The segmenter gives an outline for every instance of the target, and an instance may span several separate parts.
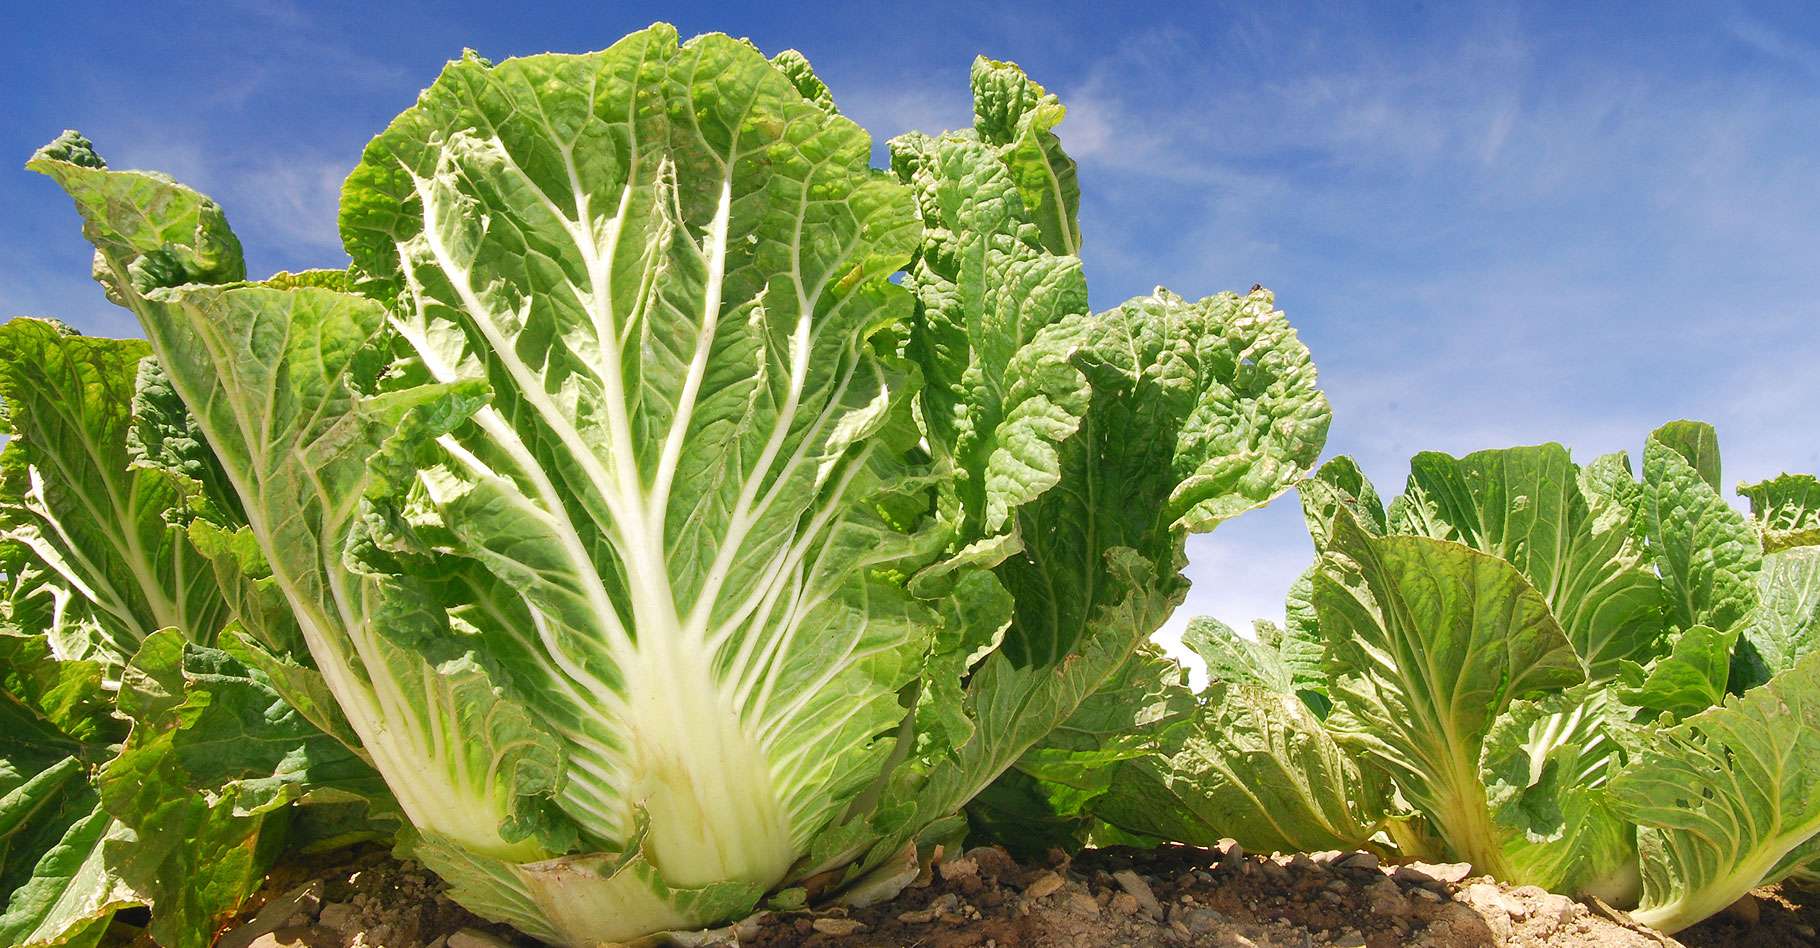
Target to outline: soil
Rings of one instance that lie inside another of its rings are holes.
[[[1370,853],[1250,855],[1229,844],[1217,850],[1173,846],[1151,851],[1109,849],[1021,864],[998,848],[982,848],[940,861],[894,900],[865,908],[763,913],[693,944],[766,948],[968,948],[1146,946],[1212,946],[1216,948],[1462,948],[1466,946],[1623,948],[1685,945],[1689,948],[1770,948],[1819,945],[1820,894],[1766,888],[1674,940],[1643,928],[1610,907],[1467,876],[1464,865],[1380,866]],[[281,869],[218,942],[219,948],[529,948],[533,943],[501,926],[489,925],[449,901],[439,880],[416,864],[396,861],[378,849],[292,864]]]

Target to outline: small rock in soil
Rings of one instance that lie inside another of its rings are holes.
[[[1025,899],[1033,901],[1042,899],[1054,893],[1063,887],[1064,881],[1061,876],[1052,871],[1044,870],[1026,886],[1023,894]]]
[[[448,948],[512,948],[511,944],[504,939],[490,933],[471,928],[464,928],[449,936],[447,943]]]
[[[352,928],[358,913],[356,907],[350,904],[337,902],[323,906],[318,917],[318,921],[321,926],[340,932],[347,932]]]
[[[923,909],[903,912],[896,916],[900,921],[911,924],[927,924],[954,910],[959,903],[959,897],[953,893],[943,893]]]
[[[1401,917],[1411,912],[1411,906],[1397,883],[1386,877],[1380,877],[1366,888],[1371,912],[1391,918]]]
[[[1122,889],[1136,900],[1138,906],[1145,914],[1154,918],[1161,916],[1162,908],[1149,884],[1137,873],[1129,869],[1123,869],[1112,873],[1113,877]]]
[[[320,905],[324,889],[324,881],[317,879],[304,883],[269,901],[249,921],[223,935],[217,943],[217,948],[249,948],[257,938],[282,928],[306,927]]]
[[[1463,881],[1470,875],[1471,869],[1470,865],[1465,863],[1434,863],[1412,862],[1395,867],[1392,871],[1392,877],[1409,884],[1438,885],[1442,886],[1456,884]]]

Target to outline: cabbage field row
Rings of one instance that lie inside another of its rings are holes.
[[[1601,898],[1670,933],[1724,908],[1754,886],[1815,871],[1820,855],[1820,482],[1797,474],[1743,487],[1751,515],[1727,501],[1711,427],[1674,421],[1646,437],[1638,468],[1621,452],[1580,464],[1558,445],[1414,457],[1405,490],[1387,504],[1347,457],[1318,462],[1331,418],[1309,354],[1266,290],[1191,298],[1164,289],[1093,314],[1080,264],[1079,180],[1056,132],[1063,106],[1011,63],[975,62],[973,128],[892,139],[888,171],[803,57],[655,25],[595,54],[457,60],[365,149],[342,191],[339,226],[352,266],[250,279],[224,209],[161,173],[111,169],[81,134],[66,132],[27,163],[73,198],[104,294],[137,317],[144,339],[97,339],[30,317],[0,326],[0,574],[0,944],[94,945],[141,921],[168,948],[204,946],[286,855],[379,840],[434,870],[467,909],[557,945],[596,945],[727,924],[763,908],[883,900],[903,888],[938,849],[984,839],[1021,851],[1235,839],[1251,850],[1369,849],[1385,858],[1466,862],[1501,879]],[[1199,694],[1148,639],[1185,598],[1184,541],[1296,489],[1315,553],[1277,625],[1244,637],[1209,619],[1188,628],[1213,680]]]

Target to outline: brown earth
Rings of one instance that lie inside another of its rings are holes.
[[[865,908],[763,913],[696,944],[792,948],[966,948],[1146,946],[1213,946],[1217,948],[1355,948],[1500,946],[1504,948],[1661,946],[1773,948],[1819,944],[1820,894],[1765,889],[1718,917],[1671,939],[1641,928],[1615,909],[1575,901],[1532,887],[1511,887],[1465,877],[1465,866],[1381,866],[1366,852],[1273,856],[1168,846],[1157,851],[1091,850],[1069,860],[1057,854],[1043,864],[1019,863],[997,848],[982,848],[943,861],[891,902]],[[284,866],[217,944],[223,948],[524,948],[533,944],[503,927],[487,925],[449,901],[435,877],[415,864],[398,862],[377,849]]]

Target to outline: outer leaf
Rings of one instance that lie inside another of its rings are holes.
[[[1018,528],[1026,549],[994,569],[1017,605],[1001,651],[984,661],[968,683],[966,711],[975,722],[974,739],[947,754],[915,761],[886,793],[865,827],[853,824],[814,854],[813,867],[844,863],[858,847],[871,844],[859,866],[877,866],[942,815],[956,811],[1064,721],[1178,605],[1187,588],[1179,574],[1187,535],[1280,495],[1314,462],[1330,414],[1299,341],[1262,292],[1243,298],[1228,293],[1192,304],[1161,290],[1094,319],[1064,322],[1049,331],[1076,334],[1074,361],[1092,386],[1091,406],[1075,434],[1062,444],[1059,486],[1019,509]]]
[[[111,870],[104,854],[105,846],[127,831],[98,806],[70,825],[66,833],[37,861],[29,881],[11,894],[0,918],[0,937],[7,944],[30,948],[37,946],[89,946],[97,944],[116,910],[146,903],[143,896]]]
[[[1800,659],[1820,648],[1820,547],[1791,547],[1765,556],[1758,578],[1758,606],[1744,624],[1736,652],[1731,656],[1731,689],[1737,693],[1767,682],[1771,677],[1793,667]]]
[[[839,114],[830,90],[815,73],[807,58],[799,51],[790,48],[774,56],[770,60],[773,66],[789,78],[800,94],[830,115]]]
[[[1098,596],[1099,554],[1090,552],[1128,543],[1156,564],[1160,575],[1172,574],[1182,538],[1269,501],[1300,475],[1324,441],[1330,409],[1314,386],[1313,364],[1266,290],[1244,297],[1224,293],[1192,304],[1161,289],[1094,320],[1071,323],[1069,331],[1084,333],[1075,359],[1094,387],[1095,403],[1074,445],[1094,445],[1092,451],[1075,450],[1064,459],[1062,481],[1069,493],[1053,492],[1027,508],[1019,524],[1027,551],[998,570],[1019,606],[1007,645],[1010,654],[1045,661],[1059,659]],[[1093,509],[1090,518],[1077,515],[1083,506]]]
[[[1486,738],[1481,759],[1481,776],[1487,787],[1487,802],[1501,836],[1505,861],[1517,879],[1562,892],[1593,894],[1622,905],[1634,900],[1636,850],[1631,826],[1616,814],[1607,787],[1618,764],[1617,745],[1609,733],[1624,717],[1609,690],[1582,687],[1532,700],[1516,701],[1498,718]]]
[[[1068,361],[1072,336],[1041,331],[1064,318],[1087,313],[1087,286],[1075,251],[1045,243],[1037,207],[1020,190],[1016,158],[971,133],[950,133],[939,138],[913,133],[891,141],[892,165],[899,178],[914,189],[926,236],[905,281],[919,305],[905,351],[922,369],[921,413],[932,453],[957,468],[956,496],[944,499],[959,538],[983,538],[1002,532],[1016,508],[1054,486],[1061,476],[1057,444],[1074,432],[1087,405],[1085,381]],[[1012,66],[1004,81],[1023,80]],[[976,86],[976,99],[992,92]]]
[[[1809,656],[1761,687],[1671,727],[1637,726],[1626,731],[1633,759],[1614,782],[1613,791],[1626,817],[1638,824],[1643,873],[1643,898],[1633,917],[1664,932],[1674,933],[1720,910],[1756,886],[1773,883],[1816,855],[1816,834],[1820,832],[1820,751],[1820,656]]]
[[[1740,485],[1738,492],[1749,500],[1753,517],[1760,532],[1765,552],[1769,554],[1785,548],[1820,544],[1820,480],[1808,474],[1783,474],[1775,478],[1752,484]]]
[[[1285,611],[1286,621],[1276,648],[1290,672],[1298,692],[1316,715],[1324,719],[1331,709],[1326,673],[1326,647],[1319,628],[1317,611],[1313,603],[1314,579],[1319,565],[1311,565],[1292,584],[1286,598]]]
[[[1312,475],[1297,485],[1304,514],[1305,524],[1318,553],[1329,541],[1334,519],[1343,510],[1351,514],[1355,522],[1374,535],[1381,535],[1389,531],[1390,519],[1379,495],[1352,458],[1340,456],[1328,460]]]
[[[1275,644],[1242,638],[1218,620],[1207,617],[1197,617],[1191,620],[1183,635],[1182,643],[1203,660],[1210,681],[1227,681],[1251,684],[1276,693],[1289,694],[1296,690],[1292,668]]]
[[[1064,153],[1053,130],[1066,114],[1056,97],[1028,78],[1016,64],[978,57],[971,68],[975,115],[974,129],[980,140],[996,149],[1017,183],[1020,200],[1040,229],[1043,246],[1052,253],[1065,256],[1078,256],[1081,245],[1078,217],[1080,195],[1075,162]]]
[[[59,661],[49,636],[0,634],[0,833],[0,893],[6,893],[6,907],[0,911],[0,938],[7,944],[93,943],[118,907],[142,903],[145,899],[111,872],[95,851],[110,822],[88,780],[89,769],[107,758],[124,731],[113,717],[102,664],[88,660]]]
[[[0,328],[0,393],[14,437],[6,446],[8,471],[0,491],[0,523],[7,539],[20,545],[92,605],[92,611],[116,658],[125,658],[151,631],[177,626],[200,641],[210,641],[226,617],[211,573],[184,535],[182,524],[201,497],[199,486],[165,469],[135,465],[128,441],[135,441],[134,397],[139,363],[150,351],[143,341],[87,338],[45,321],[17,318]]]
[[[1720,457],[1716,430],[1708,423],[1685,420],[1678,420],[1664,424],[1650,435],[1650,439],[1671,449],[1683,459],[1714,492],[1721,490],[1721,474]]]
[[[1684,629],[1703,624],[1721,632],[1730,632],[1755,604],[1755,583],[1762,556],[1760,541],[1744,517],[1724,501],[1706,475],[1716,478],[1716,448],[1699,448],[1710,439],[1688,435],[1687,423],[1677,423],[1663,429],[1679,440],[1665,441],[1655,435],[1645,444],[1643,485],[1644,515],[1654,557],[1669,595],[1669,618],[1673,626]],[[1696,468],[1681,451],[1692,451],[1709,469]]]
[[[988,833],[1015,852],[1039,855],[1052,845],[1072,850],[1089,841],[1100,798],[1109,789],[1121,763],[1151,754],[1163,733],[1195,712],[1195,699],[1185,685],[1185,671],[1153,645],[1140,645],[1132,657],[1063,723],[1017,761],[1017,765],[989,787],[967,810],[976,831]]]
[[[1678,718],[1697,713],[1717,704],[1725,696],[1737,630],[1725,634],[1705,625],[1698,625],[1671,636],[1668,652],[1646,666],[1626,661],[1616,684],[1616,692],[1627,703],[1653,716],[1665,713]]]
[[[317,286],[203,285],[241,274],[237,243],[214,203],[156,174],[109,171],[83,139],[71,133],[41,152],[28,166],[52,176],[71,194],[85,219],[85,233],[97,248],[97,277],[115,299],[137,314],[169,378],[219,459],[251,521],[251,531],[325,681],[375,761],[415,823],[442,829],[487,851],[536,853],[539,847],[521,841],[532,829],[519,825],[504,839],[501,824],[536,808],[556,769],[550,739],[531,732],[473,665],[448,667],[443,674],[381,634],[381,626],[405,636],[413,627],[406,613],[378,616],[394,593],[386,577],[352,570],[342,556],[366,485],[365,463],[415,405],[401,396],[376,404],[371,415],[359,411],[356,386],[376,376],[381,364],[373,345],[385,318],[380,305]]]
[[[1251,850],[1291,852],[1362,847],[1379,830],[1386,802],[1381,787],[1368,780],[1294,693],[1241,680],[1213,681],[1203,696],[1204,704],[1189,723],[1175,730],[1161,754],[1122,765],[1107,794],[1094,803],[1095,815],[1127,831],[1198,845],[1210,845],[1227,836]]]
[[[1615,479],[1600,472],[1582,472],[1559,444],[1477,452],[1459,459],[1428,451],[1413,458],[1408,493],[1399,506],[1398,531],[1453,540],[1506,560],[1523,573],[1544,597],[1595,680],[1612,677],[1623,659],[1643,659],[1656,652],[1661,626],[1661,583],[1647,565],[1630,504],[1599,489]],[[1621,454],[1600,459],[1595,465],[1624,466]]]
[[[1510,874],[1490,823],[1479,765],[1482,745],[1495,719],[1516,699],[1577,683],[1584,677],[1572,647],[1539,593],[1509,564],[1455,543],[1421,537],[1371,537],[1347,511],[1334,516],[1331,539],[1315,581],[1315,602],[1329,650],[1330,692],[1337,706],[1328,723],[1342,743],[1356,748],[1395,781],[1404,798],[1430,819],[1452,852],[1484,871],[1507,878]]]

